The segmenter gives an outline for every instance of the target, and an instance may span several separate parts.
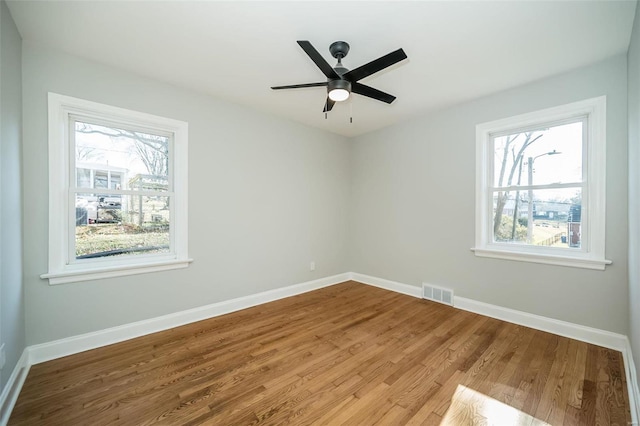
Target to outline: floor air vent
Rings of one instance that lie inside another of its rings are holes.
[[[439,287],[423,283],[422,289],[423,289],[422,297],[425,299],[453,306],[453,290]]]

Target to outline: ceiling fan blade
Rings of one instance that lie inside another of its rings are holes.
[[[320,54],[311,44],[309,41],[303,40],[305,41],[296,41],[300,46],[320,69],[328,79],[336,79],[341,78],[336,72],[326,61]]]
[[[407,56],[402,48],[397,50],[350,71],[342,75],[342,77],[352,82],[355,82],[359,80],[375,73],[407,58]]]
[[[326,82],[319,82],[317,83],[298,84],[294,85],[276,86],[270,88],[274,90],[285,89],[305,88],[312,87],[316,87],[325,86],[325,87],[329,84]]]
[[[323,112],[327,112],[331,111],[335,103],[335,101],[331,100],[328,96],[324,107]]]
[[[387,93],[383,92],[379,90],[363,84],[354,82],[352,84],[352,92],[378,100],[389,104],[393,102],[396,98],[396,97]]]

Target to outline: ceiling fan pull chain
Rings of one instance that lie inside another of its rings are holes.
[[[327,116],[327,112],[325,112],[325,119],[329,118]]]

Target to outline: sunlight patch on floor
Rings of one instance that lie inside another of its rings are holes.
[[[452,398],[451,404],[442,421],[439,426],[467,425],[524,426],[550,426],[549,424],[506,404],[474,390],[459,384]]]

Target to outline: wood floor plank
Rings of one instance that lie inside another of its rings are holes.
[[[582,405],[579,415],[579,424],[587,426],[595,425],[595,414],[597,391],[597,364],[598,348],[592,345],[587,345],[587,352],[585,362],[585,373],[583,382]]]
[[[200,322],[32,366],[9,421],[9,425],[285,425],[301,425],[504,424],[507,415],[510,424],[524,425],[563,424],[592,425],[625,424],[631,420],[621,353],[446,306],[350,281]]]
[[[536,364],[536,371],[534,373],[529,394],[526,399],[522,408],[523,411],[529,413],[536,413],[544,387],[547,382],[552,368],[554,364],[555,355],[558,345],[559,336],[548,333],[544,333],[549,339],[539,363]]]
[[[568,387],[569,385],[569,399],[568,404],[577,409],[583,408],[582,407],[583,387],[585,375],[586,360],[587,350],[588,348],[586,343],[577,344],[577,353],[575,361],[572,364],[572,368],[570,372]]]
[[[449,379],[442,384],[434,382],[433,385],[424,392],[425,396],[420,399],[418,404],[416,404],[412,407],[408,407],[407,416],[402,420],[402,424],[413,425],[417,425],[422,424],[425,419],[435,413],[438,417],[442,417],[436,410],[446,411],[445,405],[450,402],[459,385],[459,381],[461,381],[465,374],[457,370],[447,378]]]
[[[510,360],[513,353],[508,350],[513,343],[517,336],[517,331],[518,327],[510,324],[502,324],[504,325],[494,341],[481,357],[477,359],[475,363],[468,371],[462,384],[485,393],[489,392],[495,383],[498,377]]]
[[[558,403],[558,396],[562,386],[562,380],[568,359],[567,355],[569,344],[569,339],[559,338],[559,343],[553,355],[553,360],[552,367],[543,387],[539,402],[534,415],[535,417],[547,422],[554,412],[560,410],[566,409]]]

